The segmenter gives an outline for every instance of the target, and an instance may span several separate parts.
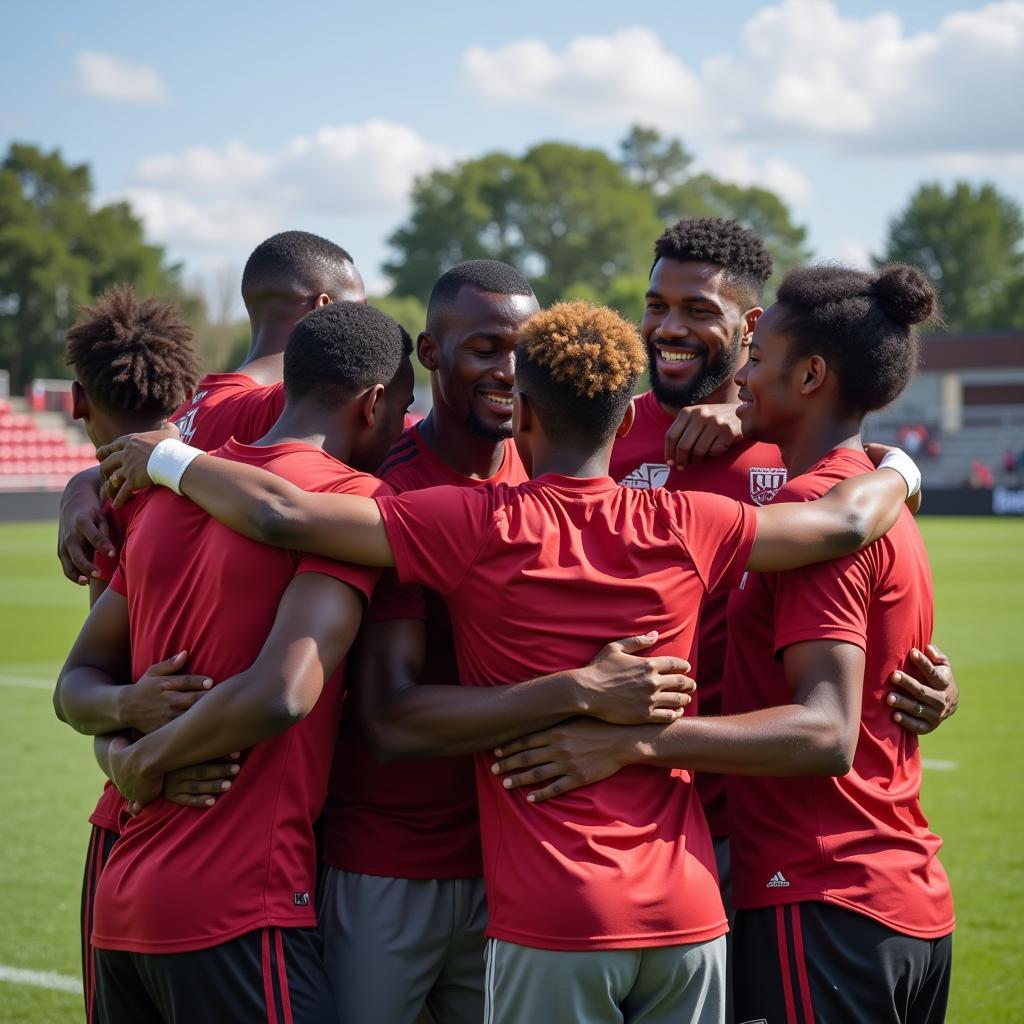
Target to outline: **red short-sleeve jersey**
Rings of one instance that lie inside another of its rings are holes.
[[[832,902],[875,919],[897,931],[920,938],[937,938],[952,930],[954,922],[950,885],[937,856],[942,841],[930,830],[920,805],[921,764],[918,738],[893,722],[885,698],[888,677],[897,669],[914,672],[906,657],[913,646],[921,649],[932,639],[933,589],[926,551],[912,516],[905,510],[891,532],[856,555],[784,574],[749,574],[729,602],[729,645],[723,710],[731,714],[788,703],[793,698],[780,659],[788,645],[815,640],[836,640],[862,647],[866,656],[859,738],[852,768],[847,776],[786,778],[729,777],[734,905],[743,909],[806,900]],[[776,502],[814,500],[842,479],[874,468],[863,453],[838,448],[779,492]]]
[[[262,386],[242,373],[207,374],[197,387],[195,394],[169,417],[178,426],[183,442],[208,450],[220,447],[233,437],[244,444],[254,442],[265,434],[278,417],[283,407],[283,385]],[[128,525],[138,503],[134,500],[116,509],[108,501],[104,508],[116,553],[111,559],[98,550],[93,557],[102,579],[109,583],[117,569]],[[118,833],[123,800],[108,779],[96,808],[89,819],[90,823]]]
[[[381,764],[350,713],[345,715],[335,758],[325,816],[325,862],[343,870],[388,877],[437,879],[481,876],[482,866],[474,764],[471,757],[447,757]],[[445,603],[436,592],[398,583],[392,571],[383,576],[366,616],[367,621],[424,617],[426,634],[425,661],[420,681],[427,684],[458,684],[458,673],[449,617]],[[380,476],[398,493],[444,484],[473,489],[487,482],[457,474],[430,450],[416,425],[405,431],[381,467]],[[501,469],[489,482],[519,483],[527,478],[512,441],[508,441]]]
[[[693,461],[685,467],[670,470],[664,462],[664,436],[676,418],[665,411],[650,390],[634,400],[635,420],[629,434],[615,442],[611,463],[611,475],[623,485],[641,489],[659,485],[671,490],[699,491],[718,494],[754,505],[767,505],[787,479],[787,471],[777,446],[749,441],[739,441],[720,456]],[[721,691],[727,641],[726,617],[729,591],[723,588],[707,595],[701,609],[693,671],[698,684],[696,707],[698,714],[716,715],[721,713]],[[698,771],[694,777],[712,836],[729,835],[724,775]]]
[[[331,677],[313,711],[299,724],[243,753],[243,766],[230,791],[207,810],[183,807],[159,798],[127,821],[97,887],[93,941],[96,947],[150,953],[173,953],[209,947],[260,927],[312,927],[316,923],[313,903],[316,863],[313,824],[323,805],[341,710],[344,672],[341,668]],[[128,598],[133,676],[178,650],[189,650],[188,671],[211,676],[216,685],[251,666],[268,636],[283,592],[297,573],[316,572],[331,576],[370,596],[378,572],[255,543],[211,519],[190,501],[163,489],[147,492],[130,526],[121,564],[110,587]],[[377,479],[351,470],[320,450],[298,442],[257,448],[229,442],[214,454],[265,468],[308,490],[376,496],[391,490]]]
[[[609,639],[656,629],[661,635],[654,653],[688,657],[704,590],[737,581],[749,556],[756,526],[752,509],[719,496],[625,489],[609,478],[585,479],[546,475],[519,486],[439,487],[379,501],[401,580],[431,587],[443,595],[450,611],[461,683],[497,687],[587,663]],[[527,802],[525,791],[507,791],[490,769],[494,757],[481,754],[476,759],[490,936],[533,947],[566,950],[625,948],[704,941],[726,932],[709,833],[688,773],[633,765],[609,779],[535,806]]]
[[[124,506],[116,507],[109,501],[104,504],[103,513],[108,525],[111,540],[116,552],[112,558],[99,551],[94,552],[94,561],[101,578],[109,584],[117,570],[121,552],[132,517],[141,503],[135,497]],[[125,800],[111,782],[107,780],[94,810],[88,820],[92,824],[112,832],[120,832],[120,818]]]
[[[200,382],[192,398],[181,405],[169,418],[177,425],[183,442],[208,451],[221,446],[233,437],[246,445],[261,438],[280,415],[284,404],[283,387],[280,383],[268,386],[259,384],[243,373],[218,373],[206,375]]]

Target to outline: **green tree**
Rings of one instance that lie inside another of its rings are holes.
[[[887,244],[878,264],[899,260],[919,266],[929,275],[940,295],[944,319],[950,329],[1009,326],[1024,320],[1024,288],[1020,282],[1024,271],[1024,222],[1020,206],[987,183],[975,188],[965,182],[958,182],[947,192],[938,183],[921,185],[911,198],[906,208],[890,222]]]
[[[46,153],[32,145],[12,144],[0,167],[0,365],[10,369],[13,387],[18,390],[34,375],[66,375],[63,359],[64,334],[74,318],[76,305],[89,301],[115,281],[133,281],[142,292],[179,296],[178,268],[166,265],[162,248],[145,243],[141,224],[124,202],[93,209],[90,202],[93,187],[87,165],[68,166],[57,151]]]
[[[691,173],[692,157],[679,140],[664,138],[653,128],[634,125],[620,144],[620,162],[631,178],[648,188],[654,199],[659,217],[666,225],[687,217],[719,217],[736,219],[757,233],[764,241],[776,262],[770,289],[788,269],[807,261],[811,254],[806,242],[807,229],[794,223],[789,209],[779,196],[767,189],[756,186],[742,186],[721,180],[710,173]]]
[[[586,284],[602,294],[612,280],[624,272],[636,272],[648,259],[650,247],[661,227],[649,189],[632,182],[624,169],[602,151],[558,143],[544,143],[530,149],[522,158],[496,152],[420,178],[413,188],[411,217],[389,240],[397,256],[385,269],[394,282],[394,295],[426,297],[438,276],[460,260],[493,257],[513,264],[531,279],[543,304],[561,296],[572,283]]]

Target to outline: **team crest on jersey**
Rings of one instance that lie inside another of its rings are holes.
[[[750,496],[755,503],[762,506],[770,503],[787,480],[788,473],[785,467],[751,467],[749,471]]]
[[[648,489],[665,486],[670,470],[669,465],[654,463],[643,463],[621,480],[619,485],[635,489]]]

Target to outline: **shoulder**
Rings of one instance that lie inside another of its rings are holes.
[[[425,462],[417,437],[418,429],[415,425],[406,429],[392,447],[378,470],[378,476],[386,481],[396,492],[430,485],[425,480]]]

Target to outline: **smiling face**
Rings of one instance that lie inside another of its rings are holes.
[[[745,314],[722,268],[708,263],[660,258],[651,273],[640,330],[648,346],[652,390],[663,405],[677,409],[705,401],[730,382],[742,358],[744,334],[747,329]]]
[[[750,347],[747,361],[736,374],[740,400],[737,412],[745,438],[783,445],[793,434],[807,403],[802,398],[798,379],[799,369],[789,361],[789,340],[783,329],[784,314],[781,307],[777,303],[763,313],[758,321]]]
[[[497,442],[512,436],[512,405],[515,347],[520,328],[540,308],[534,296],[491,294],[464,285],[450,309],[445,311],[431,333],[421,335],[418,343],[421,362],[431,371],[436,371],[435,382],[440,400],[473,435]]]

